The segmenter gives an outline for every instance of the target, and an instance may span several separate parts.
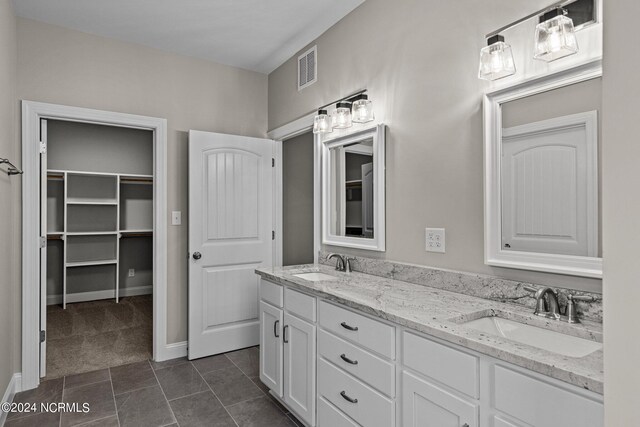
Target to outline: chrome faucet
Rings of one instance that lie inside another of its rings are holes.
[[[561,316],[556,292],[549,287],[545,287],[536,291],[535,295],[536,301],[536,308],[534,312],[535,315],[558,320]],[[544,296],[548,296],[546,300]]]
[[[335,269],[338,271],[349,273],[352,271],[351,266],[351,262],[355,259],[335,253],[330,253],[327,257],[327,261],[335,257],[336,259],[336,265]]]
[[[552,319],[565,321],[569,323],[580,323],[577,313],[576,301],[593,301],[595,298],[588,296],[583,296],[567,295],[567,303],[564,314],[562,316],[560,310],[556,291],[548,287],[538,289],[527,286],[523,287],[529,291],[535,293],[536,303],[536,308],[533,314]]]

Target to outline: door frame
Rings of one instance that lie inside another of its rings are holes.
[[[22,365],[21,390],[36,388],[40,382],[40,243],[40,181],[39,159],[40,149],[40,119],[62,120],[150,130],[153,132],[154,158],[154,212],[153,267],[153,360],[160,361],[176,357],[172,344],[167,345],[167,164],[167,119],[22,100],[22,161],[24,173],[22,177]]]
[[[291,122],[267,132],[268,138],[275,140],[274,153],[276,165],[276,174],[274,178],[274,224],[276,235],[274,253],[274,266],[282,266],[283,260],[283,184],[282,152],[283,141],[313,130],[314,117],[316,113],[312,112]],[[314,157],[314,197],[314,232],[313,244],[314,264],[317,264],[320,250],[321,234],[321,194],[319,190],[321,183],[321,145],[318,137],[314,133],[313,137],[314,145],[313,149]]]

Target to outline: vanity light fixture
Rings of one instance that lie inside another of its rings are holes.
[[[596,0],[559,0],[549,6],[516,20],[486,35],[488,46],[482,48],[478,78],[486,80],[495,80],[515,74],[515,66],[510,45],[505,42],[501,34],[510,29],[524,22],[534,19],[538,20],[535,33],[534,59],[549,62],[574,54],[578,52],[578,44],[575,31],[598,21]]]
[[[331,117],[327,114],[327,110],[319,109],[314,119],[313,132],[315,134],[320,134],[331,133],[333,130],[332,121]]]
[[[502,78],[515,74],[516,69],[512,53],[511,46],[505,42],[503,36],[497,34],[487,38],[487,46],[482,49],[480,55],[480,63],[478,76],[480,79],[493,81]]]
[[[332,115],[333,121],[333,128],[340,129],[348,128],[352,126],[351,102],[341,101],[336,104],[336,108]]]
[[[369,100],[367,94],[361,94],[352,98],[352,121],[356,123],[364,123],[369,122],[374,120],[374,115],[372,105],[372,101]]]
[[[540,23],[536,26],[535,37],[535,48],[534,59],[550,62],[574,54],[578,52],[578,44],[576,38],[573,21],[567,14],[566,10],[561,8],[557,8],[544,14],[540,19]]]

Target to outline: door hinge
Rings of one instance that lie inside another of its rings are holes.
[[[45,154],[47,151],[47,144],[45,142],[41,141],[40,140],[40,145],[39,149],[41,154]]]
[[[272,167],[275,167],[275,158],[272,158]]]
[[[46,332],[45,330],[41,330],[40,333],[40,343],[45,342],[46,338]]]
[[[39,244],[41,249],[44,248],[46,248],[47,244],[47,238],[42,236],[40,237],[39,238]]]
[[[275,231],[272,230],[272,240],[276,240],[275,239],[276,234]]]

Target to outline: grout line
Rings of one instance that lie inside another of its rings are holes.
[[[117,405],[116,403],[115,394],[111,373],[111,369],[109,367],[108,369],[109,375],[109,379],[111,386],[112,392],[112,396],[115,410],[117,422],[118,422],[118,426],[122,425],[120,423]]]
[[[115,415],[108,415],[110,416],[105,416],[105,417],[94,420],[84,422],[80,424],[76,424],[70,427],[79,427],[86,426],[90,424],[95,422],[100,421],[113,417]],[[117,418],[117,413],[116,416]]]
[[[209,390],[205,389],[203,389],[203,390],[196,392],[192,393],[182,396],[177,397],[170,400],[168,400],[168,402],[172,402],[180,399],[193,396],[198,394],[205,393]],[[206,385],[206,380],[205,383]],[[207,386],[208,388],[208,385]]]
[[[239,427],[238,423],[236,421],[228,410],[226,406],[225,406],[206,380],[204,379],[203,374],[200,373],[195,366],[193,367],[197,370],[196,371],[200,376],[216,399],[217,399],[222,407],[227,413],[236,426]],[[209,371],[212,372],[214,371]]]
[[[66,376],[63,376],[63,382],[61,398],[61,399],[64,404],[64,397],[66,385]],[[59,414],[59,419],[58,426],[61,427],[62,425],[62,413]]]
[[[156,374],[150,361],[147,361],[149,365],[151,368],[153,374],[163,395],[171,413],[175,423],[179,425],[178,421],[172,408],[168,400],[161,384],[158,379]],[[171,423],[167,425],[170,425],[174,423]]]

